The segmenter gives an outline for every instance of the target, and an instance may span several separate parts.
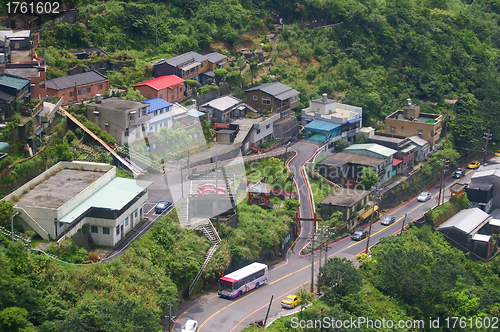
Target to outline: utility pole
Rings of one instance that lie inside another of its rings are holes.
[[[375,209],[375,203],[373,200],[372,206],[372,210],[370,223],[369,228],[365,253],[368,255],[369,247],[369,243],[371,235],[371,232],[373,220]],[[377,203],[378,203],[378,199],[379,193],[382,189],[380,188],[376,188],[374,192],[374,196],[376,197],[373,197],[374,200],[377,199]]]
[[[400,233],[400,237],[401,236],[403,231],[407,215],[406,213],[405,216],[406,217],[404,217]]]
[[[324,229],[320,228],[319,233],[319,259],[318,268],[321,268],[322,250],[322,236],[323,230]],[[317,293],[319,296],[320,292],[320,284],[318,280],[317,285]],[[313,249],[314,251],[314,248]]]
[[[19,212],[15,212],[11,217],[11,239],[13,243],[14,241],[14,234],[13,221],[15,216],[19,214]]]
[[[310,292],[313,293],[314,293],[314,247],[315,233],[313,233],[312,236],[312,246],[311,259],[312,257],[311,266],[311,277]]]
[[[488,141],[492,139],[492,134],[490,133],[490,129],[488,129],[488,132],[483,134],[485,135],[483,137],[485,140],[485,153],[483,163],[484,166],[486,164],[487,152],[488,145]]]
[[[169,308],[169,312],[168,321],[169,322],[168,327],[168,332],[172,331],[171,330],[171,326],[172,312],[172,306],[173,306],[172,304],[168,304]]]
[[[439,206],[443,200],[444,203],[444,188],[443,182],[444,184],[444,171],[446,166],[447,168],[448,164],[448,160],[443,158],[444,159],[440,159],[441,163],[442,163],[441,180],[439,191],[438,202],[437,206]]]

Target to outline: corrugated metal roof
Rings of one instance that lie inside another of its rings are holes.
[[[488,168],[484,167],[482,168],[481,168],[473,174],[471,179],[481,178],[484,177],[493,176],[500,177],[500,169],[491,167]],[[490,165],[493,166],[500,166],[500,165]]]
[[[216,109],[220,111],[224,111],[233,107],[241,103],[242,101],[232,96],[228,95],[227,95],[210,101],[202,105],[202,107],[210,107]]]
[[[416,145],[415,144],[411,144],[409,145],[400,151],[403,153],[409,152],[410,151],[414,149],[415,147],[416,149]]]
[[[430,143],[426,140],[422,138],[417,135],[412,135],[414,136],[410,136],[409,138],[413,143],[417,144],[417,145],[422,147],[429,144]]]
[[[183,79],[175,75],[168,75],[166,76],[162,76],[140,83],[135,85],[132,87],[148,86],[156,90],[160,90],[180,83],[183,83],[184,81]]]
[[[280,82],[271,82],[273,83],[268,83],[253,87],[244,91],[246,92],[259,90],[271,95],[281,100],[287,99],[295,95],[299,95],[300,93],[292,88]]]
[[[2,86],[6,86],[12,88],[14,88],[19,91],[26,87],[26,85],[30,85],[30,80],[19,76],[7,73],[0,73],[0,85]]]
[[[202,62],[206,60],[205,56],[193,51],[192,51],[185,53],[172,58],[166,59],[165,62],[175,67],[191,60],[199,62]]]
[[[337,124],[319,120],[313,120],[313,121],[306,125],[304,129],[311,130],[325,132],[331,132],[341,128],[342,126]]]
[[[224,55],[217,52],[214,52],[210,53],[205,55],[205,56],[208,61],[212,63],[217,63],[227,58],[228,57]]]
[[[462,210],[449,219],[444,223],[438,227],[438,230],[456,229],[464,233],[469,234],[475,229],[483,223],[490,215],[478,208],[472,208],[470,209]]]
[[[149,181],[136,180],[121,178],[114,178],[104,186],[91,196],[68,213],[59,220],[57,221],[61,222],[70,223],[87,211],[89,209],[93,207],[106,208],[112,210],[120,210],[140,193],[153,183]]]
[[[394,154],[398,152],[397,151],[383,146],[375,143],[367,143],[363,144],[355,144],[350,146],[343,150],[346,152],[352,152],[362,150],[366,150],[371,152],[385,157],[389,157]]]
[[[91,84],[99,82],[103,82],[107,80],[107,77],[95,70],[91,71],[52,79],[47,81],[47,89],[59,90]]]
[[[478,234],[474,234],[472,238],[472,240],[482,242],[489,242],[491,238],[491,236],[489,235]]]

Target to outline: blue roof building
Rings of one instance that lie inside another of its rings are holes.
[[[152,116],[149,126],[149,130],[148,135],[154,134],[158,133],[161,128],[165,126],[168,130],[173,127],[172,111],[172,103],[166,101],[160,98],[156,98],[152,99],[147,99],[142,102],[151,104],[147,108],[147,113]]]

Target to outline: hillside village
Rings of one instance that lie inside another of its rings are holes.
[[[214,49],[202,53],[196,48],[173,56],[148,60],[147,73],[116,84],[116,76],[127,76],[127,69],[137,65],[134,58],[113,59],[105,45],[65,50],[75,65],[64,72],[47,62],[43,36],[49,23],[39,16],[27,30],[25,18],[12,16],[0,19],[7,27],[0,30],[0,144],[1,246],[6,249],[12,240],[31,252],[63,264],[92,265],[106,264],[125,254],[125,265],[135,252],[137,241],[175,242],[159,229],[160,225],[188,244],[190,260],[177,257],[181,269],[158,273],[168,280],[168,304],[210,290],[219,275],[251,261],[279,262],[284,252],[300,239],[305,221],[312,221],[312,242],[306,250],[313,251],[322,248],[365,231],[369,241],[373,224],[383,221],[390,211],[416,201],[430,204],[417,219],[402,221],[401,234],[428,227],[439,239],[471,261],[490,263],[500,253],[500,153],[496,129],[492,127],[466,140],[459,111],[467,107],[470,96],[443,99],[435,103],[411,94],[399,95],[400,104],[384,111],[385,116],[375,119],[373,110],[334,89],[325,89],[314,95],[272,73],[279,40],[288,37],[283,18],[273,17],[271,31],[251,51]],[[254,215],[263,220],[269,215],[270,246],[247,255],[244,245],[228,239],[239,231],[251,235],[246,227]],[[367,243],[366,256],[359,252],[355,261],[362,271],[378,271]],[[78,25],[78,8],[65,6],[59,20]],[[335,230],[314,246],[316,231],[321,228]],[[492,316],[499,302],[493,301],[484,307]],[[165,313],[166,305],[153,304],[154,314]],[[373,254],[377,258],[384,245],[376,245]],[[438,197],[430,192],[439,185]],[[464,139],[470,148],[459,146]],[[0,312],[9,306],[1,303]]]

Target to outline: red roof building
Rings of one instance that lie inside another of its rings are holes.
[[[163,76],[156,78],[134,85],[133,88],[138,91],[147,99],[160,98],[168,102],[173,103],[178,101],[184,98],[184,80],[175,75],[170,75],[166,76]]]

